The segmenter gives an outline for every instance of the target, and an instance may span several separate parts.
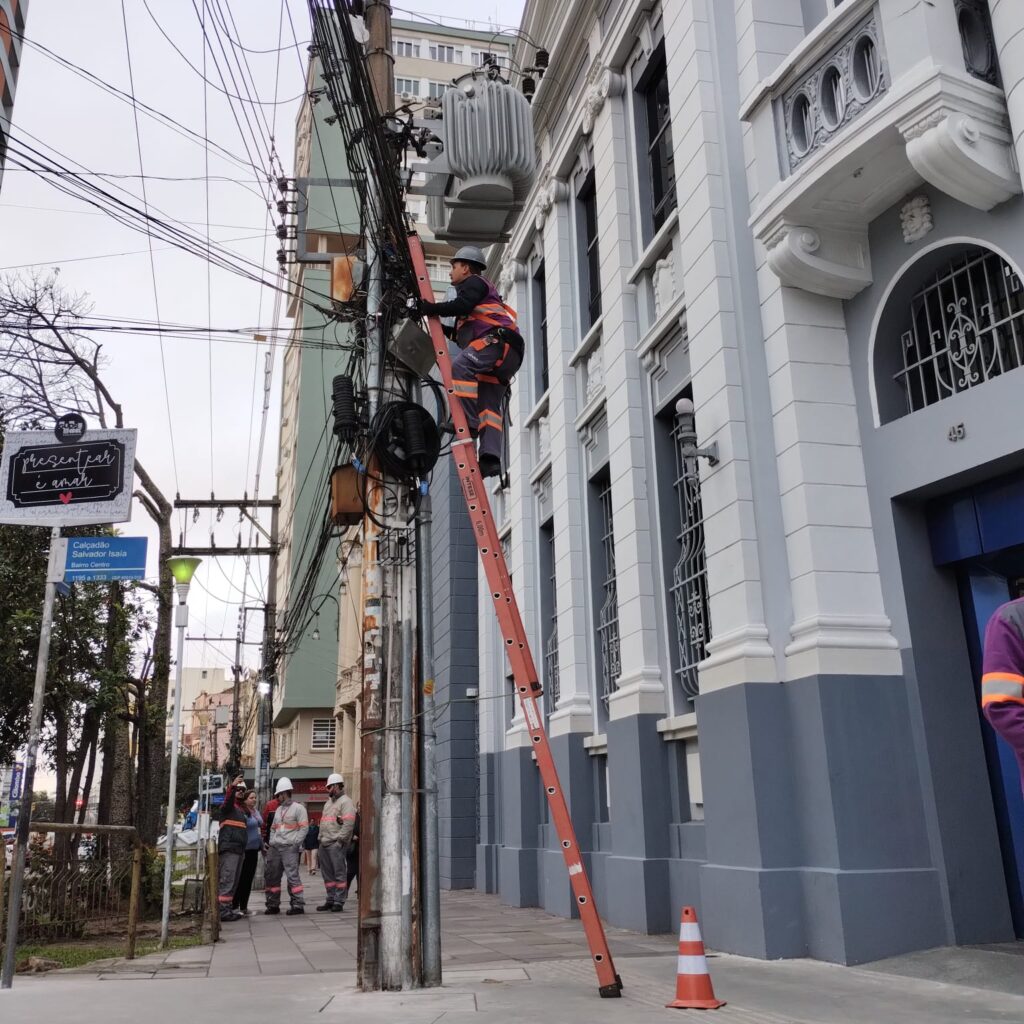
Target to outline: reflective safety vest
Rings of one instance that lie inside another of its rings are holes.
[[[488,292],[484,299],[467,315],[458,319],[456,325],[456,337],[459,345],[465,347],[471,342],[483,337],[496,328],[502,328],[517,331],[517,312],[505,303],[493,284],[481,275],[477,275],[487,284]]]

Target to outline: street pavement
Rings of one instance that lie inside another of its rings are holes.
[[[637,1024],[706,1015],[720,1024],[948,1024],[1024,1021],[1024,943],[990,948],[927,951],[859,968],[845,968],[806,960],[766,962],[725,955],[709,956],[716,994],[729,1004],[717,1012],[666,1010],[675,992],[676,938],[609,929],[609,939],[625,989],[621,1000],[601,1000],[580,925],[535,910],[505,907],[494,897],[472,892],[443,893],[444,988],[393,994],[363,994],[355,991],[356,915],[315,913],[324,892],[320,875],[306,878],[307,913],[299,918],[256,916],[224,926],[221,943],[126,961],[109,961],[82,969],[16,979],[14,991],[0,994],[0,1020],[17,1024],[45,1019],[101,1021],[105,1024],[221,1024],[226,1020],[255,1024],[353,1020],[368,1024],[537,1024]],[[251,908],[262,911],[262,896],[256,893]]]

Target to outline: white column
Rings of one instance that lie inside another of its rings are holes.
[[[699,674],[702,691],[743,682],[776,681],[778,672],[765,621],[739,356],[736,348],[738,335],[728,252],[729,239],[715,105],[716,99],[709,35],[707,0],[665,5],[665,38],[674,142],[682,275],[686,301],[690,361],[700,443],[718,441],[720,464],[712,468],[701,461],[702,501],[704,512],[712,638]]]
[[[1024,6],[1017,0],[989,0],[989,8],[992,22],[993,32],[1017,159],[1018,171],[1024,166]]]
[[[592,128],[603,319],[601,333],[614,531],[621,674],[609,699],[609,717],[615,719],[638,713],[666,713],[666,687],[662,675],[655,586],[662,574],[653,566],[655,544],[652,503],[657,498],[650,488],[648,436],[652,426],[644,393],[645,376],[637,352],[639,329],[635,291],[626,278],[638,255],[631,208],[635,185],[630,172],[633,145],[628,140],[622,94],[624,81],[621,75],[606,69],[587,98],[595,115]]]
[[[822,673],[863,674],[900,674],[901,658],[884,611],[860,439],[842,301],[784,286],[766,264],[764,246],[757,244],[758,279],[793,610],[790,642],[786,645],[786,679]],[[748,0],[736,0],[737,31],[740,42],[741,90],[747,92],[783,58],[803,37],[797,0],[777,4],[769,22]],[[776,138],[748,131],[746,138],[751,195],[766,194],[780,179]],[[780,31],[780,19],[791,24],[789,31]]]
[[[592,625],[589,613],[589,587],[583,567],[587,565],[585,506],[586,481],[581,474],[580,442],[574,424],[578,412],[574,369],[568,363],[575,346],[578,320],[575,305],[577,291],[571,254],[574,243],[568,204],[568,189],[564,183],[556,183],[550,194],[555,198],[543,223],[543,242],[547,290],[549,375],[549,423],[552,460],[551,477],[551,499],[554,512],[554,533],[560,693],[558,705],[548,720],[550,735],[593,731],[592,690],[594,671],[590,655]]]
[[[536,529],[529,476],[532,469],[532,458],[529,430],[523,426],[530,412],[531,392],[529,385],[530,368],[527,362],[531,357],[526,317],[528,313],[526,271],[524,265],[509,258],[498,284],[505,301],[517,311],[527,340],[526,355],[512,392],[510,410],[514,425],[509,438],[510,488],[491,499],[499,530],[507,523],[512,523],[511,545],[507,564],[535,663],[538,659],[539,641],[535,626],[537,618],[535,610],[538,598],[536,579]],[[503,680],[509,668],[498,628],[494,603],[490,598],[490,590],[481,566],[479,577],[480,592],[488,599],[480,604],[482,614],[487,614],[496,646],[496,657],[501,663],[502,688],[508,691]],[[532,745],[518,699],[506,738],[506,747]],[[507,514],[499,516],[498,507],[503,507]]]

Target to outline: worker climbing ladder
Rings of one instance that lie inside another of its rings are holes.
[[[470,433],[460,401],[452,401],[454,391],[450,356],[439,318],[427,318],[435,359],[447,392],[455,434],[452,451],[514,679],[514,683],[529,733],[572,887],[596,971],[601,997],[620,997],[622,984],[617,975],[578,845],[537,701],[542,691],[514,593],[476,455],[475,442]],[[433,295],[420,238],[416,234],[409,235],[409,247],[421,298],[433,302]]]

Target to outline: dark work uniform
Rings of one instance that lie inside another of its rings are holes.
[[[454,395],[460,399],[471,431],[479,437],[479,455],[497,460],[501,458],[503,425],[502,402],[510,381],[521,366],[524,348],[523,341],[517,330],[514,311],[504,304],[493,284],[475,273],[457,285],[455,299],[438,303],[422,302],[419,308],[429,316],[456,317],[455,327],[445,329],[461,349],[452,362]]]

